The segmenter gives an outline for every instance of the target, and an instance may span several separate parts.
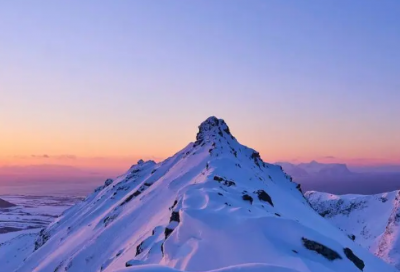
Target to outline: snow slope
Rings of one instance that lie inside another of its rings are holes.
[[[362,270],[368,272],[382,271],[391,272],[396,270],[356,244],[338,229],[322,218],[311,208],[296,184],[282,170],[280,166],[264,163],[257,152],[238,143],[223,120],[211,117],[200,125],[196,141],[163,162],[140,161],[125,173],[114,180],[106,180],[105,185],[97,189],[82,202],[69,209],[36,238],[32,251],[23,263],[16,259],[13,269],[18,272],[42,272],[65,271],[71,272],[112,271],[210,271],[232,272],[236,271],[303,272],[356,272]],[[12,241],[3,249],[18,247]]]
[[[374,195],[341,195],[341,196],[317,192],[307,192],[306,196],[314,209],[333,224],[337,226],[352,238],[358,244],[368,249],[373,253],[387,262],[392,264],[400,269],[400,241],[399,237],[400,225],[400,191]]]

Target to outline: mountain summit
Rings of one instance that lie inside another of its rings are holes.
[[[201,143],[200,142],[214,138],[218,135],[222,137],[224,136],[224,133],[228,135],[233,139],[233,137],[230,132],[230,130],[228,126],[225,122],[224,120],[216,118],[217,117],[212,116],[207,119],[202,123],[201,123],[199,127],[199,131],[196,137],[197,142]]]
[[[311,207],[301,192],[300,187],[278,166],[263,162],[258,152],[239,143],[232,135],[226,122],[211,116],[200,125],[196,141],[163,162],[141,161],[115,180],[109,179],[82,202],[71,208],[34,238],[21,236],[0,247],[0,260],[5,271],[33,272],[150,271],[209,271],[230,272],[237,271],[262,272],[337,272],[379,271],[392,272],[396,270],[357,245],[338,229],[319,216]],[[5,258],[4,252],[15,250]]]

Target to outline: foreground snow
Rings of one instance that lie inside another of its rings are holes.
[[[284,267],[273,266],[264,264],[244,264],[246,265],[241,265],[228,267],[220,269],[206,271],[209,272],[267,272],[297,272],[298,270],[289,269]],[[179,272],[180,270],[158,265],[144,265],[137,267],[119,270],[116,272],[139,272],[137,271],[144,272]]]
[[[7,245],[0,248],[16,255],[13,269],[19,272],[88,271],[221,271],[318,272],[394,271],[396,270],[357,245],[339,230],[313,211],[295,183],[282,170],[280,166],[264,163],[257,152],[238,143],[223,120],[212,117],[200,125],[196,141],[161,163],[140,161],[127,172],[114,180],[108,180],[83,202],[76,205],[39,234],[34,243],[30,241],[13,240]],[[32,250],[23,263],[18,248]],[[9,262],[13,262],[13,258],[7,255]],[[0,262],[4,260],[0,253]]]
[[[399,237],[400,223],[400,191],[393,192],[374,195],[343,195],[339,196],[326,193],[314,192],[307,192],[306,195],[314,209],[333,224],[337,226],[352,238],[358,244],[368,249],[373,253],[384,260],[394,265],[400,269],[400,241]]]

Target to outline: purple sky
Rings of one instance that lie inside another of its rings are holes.
[[[332,157],[337,161],[358,164],[400,164],[400,106],[400,15],[400,1],[390,1],[270,1],[174,1],[39,1],[4,1],[0,3],[0,132],[0,167],[39,165],[65,165],[97,171],[121,171],[141,157],[162,159],[172,154],[194,139],[198,124],[212,114],[224,118],[239,141],[260,151],[266,161],[304,161]]]

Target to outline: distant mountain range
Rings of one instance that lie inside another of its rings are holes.
[[[328,164],[320,163],[314,160],[309,163],[294,164],[287,162],[277,162],[276,164],[281,165],[284,171],[288,174],[295,178],[300,177],[305,177],[315,175],[341,176],[346,175],[351,175],[352,173],[348,168],[346,164],[342,164],[336,163]]]
[[[0,208],[8,208],[16,206],[16,205],[2,199],[0,199]]]
[[[345,164],[337,163],[321,163],[314,160],[308,163],[295,164],[287,162],[277,162],[276,164],[280,165],[286,173],[293,177],[296,183],[300,183],[304,191],[312,191],[327,192],[337,194],[376,194],[396,190],[400,188],[400,172],[396,171],[397,167],[395,165],[386,167],[349,167]]]

